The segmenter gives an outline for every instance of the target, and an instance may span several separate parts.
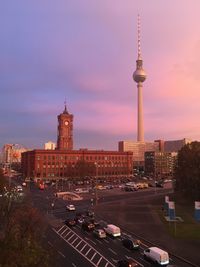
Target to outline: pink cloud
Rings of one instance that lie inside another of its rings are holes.
[[[89,102],[85,103],[80,102],[78,105],[80,111],[83,111],[79,113],[80,116],[76,118],[78,127],[88,129],[88,128],[97,130],[101,132],[108,132],[114,134],[126,134],[132,132],[134,128],[134,116],[128,116],[128,114],[134,114],[132,109],[128,106],[116,103],[101,101],[97,101],[93,103]],[[88,113],[88,116],[85,116],[84,113]]]

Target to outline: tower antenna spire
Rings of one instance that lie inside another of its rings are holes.
[[[141,25],[140,16],[138,13],[137,20],[137,26],[138,40],[138,59],[141,59]]]
[[[66,98],[65,96],[64,107],[64,112],[62,113],[68,113],[66,103]]]

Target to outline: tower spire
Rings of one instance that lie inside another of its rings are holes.
[[[63,113],[65,114],[69,114],[68,113],[66,105],[66,99],[65,97],[64,105],[64,109]]]
[[[138,13],[137,20],[137,26],[138,40],[138,60],[142,59],[141,58],[141,27],[140,16]]]

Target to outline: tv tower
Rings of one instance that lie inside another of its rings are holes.
[[[138,35],[138,57],[136,61],[136,69],[134,73],[133,74],[133,78],[136,83],[137,83],[138,93],[138,112],[137,131],[137,141],[142,142],[144,142],[144,132],[143,113],[143,105],[142,84],[145,80],[146,78],[146,74],[143,68],[143,61],[141,55],[141,46],[140,27],[140,16],[138,15],[137,29]]]

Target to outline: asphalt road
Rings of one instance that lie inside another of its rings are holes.
[[[156,215],[152,213],[151,204],[155,199],[161,196],[163,197],[168,191],[159,187],[156,191],[151,189],[135,192],[123,192],[118,189],[98,191],[98,205],[94,207],[95,211],[95,217],[100,220],[102,224],[112,223],[121,227],[122,231],[122,237],[115,239],[108,237],[104,240],[99,240],[94,237],[93,234],[82,231],[79,224],[72,229],[70,229],[63,224],[64,219],[68,216],[69,212],[67,212],[65,207],[68,202],[61,199],[57,199],[54,194],[56,189],[48,188],[43,191],[38,189],[33,183],[24,190],[32,199],[36,207],[41,210],[48,220],[50,226],[44,237],[46,244],[56,253],[56,266],[71,266],[75,267],[94,266],[104,266],[109,267],[116,266],[117,260],[125,258],[133,258],[138,262],[139,266],[154,266],[143,258],[143,250],[150,245],[146,240],[152,240],[152,234],[154,233],[154,241],[156,245],[161,247],[162,233],[163,229]],[[129,251],[122,246],[121,239],[128,235],[140,237],[142,241],[141,250],[133,252]],[[90,199],[95,196],[86,194],[84,200],[75,203],[77,211],[85,210],[92,206]],[[170,254],[170,262],[171,266],[180,266],[184,267],[191,266],[178,259]],[[170,245],[167,244],[166,249]]]
[[[122,192],[119,190],[110,190],[113,192],[99,192],[99,201],[96,210],[96,217],[100,219],[102,224],[112,223],[117,225],[121,225],[120,222],[123,224],[122,237],[115,239],[108,237],[104,240],[100,240],[94,237],[92,233],[82,231],[80,225],[78,225],[71,229],[70,229],[62,223],[67,217],[69,213],[65,208],[67,201],[63,201],[62,199],[58,199],[54,196],[52,188],[46,189],[43,192],[31,184],[29,188],[26,188],[26,192],[32,197],[35,206],[39,208],[44,213],[48,219],[49,227],[45,235],[45,240],[49,247],[55,251],[57,266],[71,266],[75,267],[88,266],[104,266],[109,267],[116,266],[117,260],[125,258],[133,258],[138,262],[139,266],[154,266],[143,258],[143,250],[150,245],[146,240],[142,240],[141,250],[137,251],[131,252],[122,246],[121,239],[129,236],[130,232],[126,230],[130,220],[126,219],[127,210],[137,210],[143,216],[144,222],[148,220],[152,220],[152,214],[150,215],[147,208],[144,204],[141,204],[141,200],[146,199],[153,199],[155,196],[155,190],[149,190],[137,192]],[[91,207],[90,199],[93,195],[89,195],[84,201],[75,202],[77,211],[81,211]],[[172,256],[170,259],[170,264],[174,266],[191,266]],[[163,189],[156,190],[156,196],[160,195],[164,196]],[[137,225],[137,218],[134,218],[134,224]],[[156,233],[156,228],[152,230],[152,224],[150,229]],[[132,232],[131,234],[133,237],[137,237]],[[55,206],[51,206],[53,202]],[[127,209],[123,209],[125,205]],[[127,221],[127,225],[123,222]],[[114,211],[112,214],[110,210]],[[137,235],[137,228],[135,232]],[[123,217],[123,220],[119,219]]]

